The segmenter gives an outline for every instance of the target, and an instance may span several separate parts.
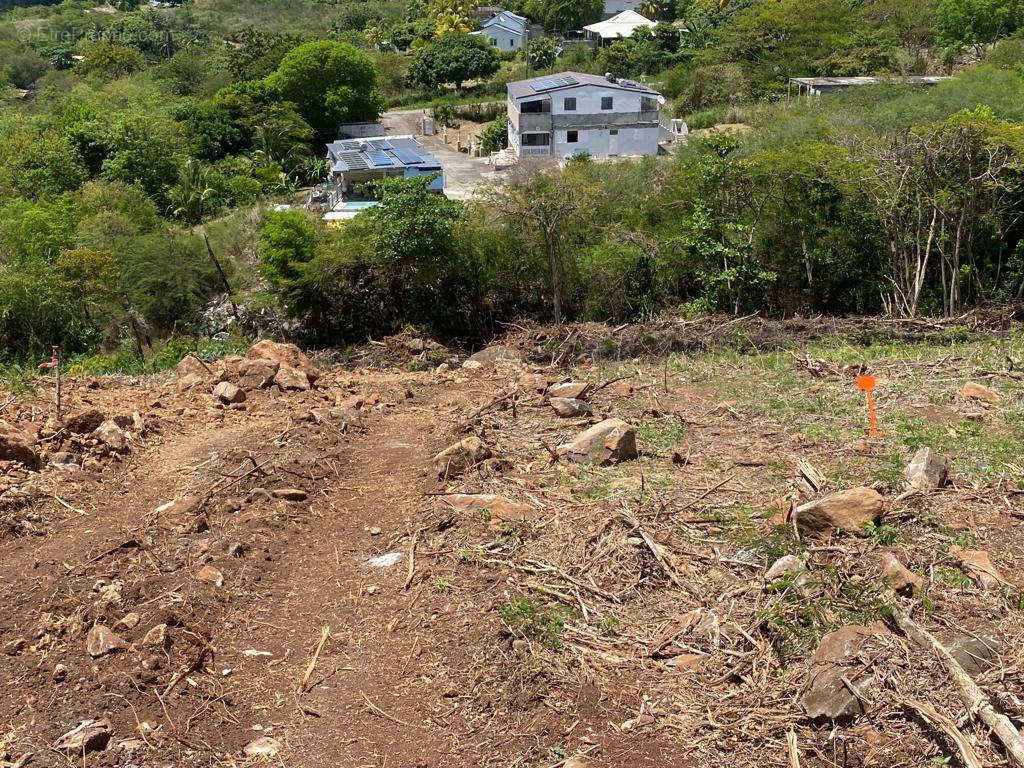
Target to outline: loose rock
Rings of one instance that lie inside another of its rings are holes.
[[[999,640],[989,636],[962,635],[950,642],[944,644],[956,661],[971,675],[978,675],[990,669],[998,660],[1001,647]]]
[[[272,491],[272,495],[276,498],[283,499],[288,501],[299,502],[306,500],[308,498],[308,494],[305,490],[290,488],[286,488],[284,489],[276,489]]]
[[[474,436],[460,441],[447,448],[434,457],[433,464],[438,476],[453,477],[491,457],[491,451],[480,439]]]
[[[634,428],[618,418],[612,418],[603,421],[580,433],[566,449],[567,458],[575,463],[586,464],[607,465],[634,459],[638,457]]]
[[[248,352],[248,357],[252,359],[265,359],[276,363],[282,367],[286,366],[299,371],[305,374],[309,382],[314,382],[318,377],[318,372],[308,357],[295,344],[273,342],[269,340],[263,340],[254,345]]]
[[[195,375],[204,378],[211,376],[210,368],[196,357],[192,355],[188,355],[179,362],[175,367],[175,372],[178,378],[182,379],[190,375]]]
[[[255,359],[242,359],[238,365],[238,385],[244,389],[252,390],[265,388],[271,386],[280,367],[278,363],[267,359],[257,358]]]
[[[441,498],[457,511],[479,513],[486,510],[488,514],[487,520],[489,527],[493,530],[500,530],[507,525],[521,525],[533,520],[536,516],[532,509],[503,497],[492,494],[451,494]]]
[[[802,586],[809,580],[809,574],[805,561],[794,555],[785,555],[777,560],[764,574],[764,581],[769,584],[785,576],[792,576],[791,583],[795,586]]]
[[[303,371],[286,365],[282,365],[273,380],[282,390],[305,391],[310,389],[311,385],[309,377]]]
[[[972,579],[983,589],[993,588],[1008,583],[991,561],[989,553],[983,550],[968,550],[955,545],[949,548],[949,554],[959,560]]]
[[[904,470],[904,474],[910,486],[922,490],[931,490],[939,488],[946,484],[951,465],[950,460],[927,447],[922,447],[916,453],[911,461]]]
[[[77,756],[104,749],[107,745],[111,737],[111,725],[109,720],[105,718],[97,720],[86,720],[82,722],[72,730],[62,735],[54,744],[54,749],[68,752],[70,756]]]
[[[128,648],[128,643],[110,629],[104,625],[96,624],[89,630],[86,640],[86,649],[92,658],[97,658],[107,654]]]
[[[217,569],[209,565],[204,565],[197,571],[197,578],[201,581],[210,583],[217,587],[223,586],[224,580],[223,574]]]
[[[39,469],[42,464],[39,454],[31,444],[27,436],[5,421],[0,420],[0,460],[20,462],[30,469]]]
[[[584,395],[589,388],[589,384],[578,382],[565,382],[558,384],[554,384],[547,389],[548,396],[554,398],[561,398],[582,399]]]
[[[966,399],[986,402],[992,404],[997,404],[1003,401],[1003,396],[994,390],[979,383],[975,382],[967,382],[963,387],[961,391],[961,396]]]
[[[883,497],[876,491],[865,486],[833,494],[798,507],[794,512],[798,528],[805,532],[824,532],[837,529],[843,532],[858,535],[865,535],[866,526],[879,520],[883,507]]]
[[[222,403],[226,405],[244,402],[247,398],[246,393],[239,387],[227,381],[222,381],[214,388],[213,393],[216,398]]]
[[[87,434],[94,431],[103,424],[106,419],[105,415],[100,411],[96,409],[90,409],[72,416],[67,419],[64,425],[67,431],[74,434]]]
[[[149,647],[163,647],[167,641],[167,626],[164,622],[154,626],[147,632],[142,641],[143,645]]]
[[[906,568],[892,552],[882,552],[880,556],[881,562],[881,575],[897,593],[914,594],[923,590],[925,585],[923,579],[915,573]]]
[[[850,625],[825,635],[821,640],[812,658],[808,685],[801,697],[801,704],[809,718],[848,722],[863,713],[863,706],[859,697],[850,691],[842,678],[846,677],[861,696],[865,696],[874,680],[870,674],[854,675],[854,668],[859,668],[859,658],[867,652],[874,652],[879,643],[888,633],[883,624],[875,624],[867,626]]]
[[[250,758],[259,757],[268,759],[276,756],[283,746],[279,741],[270,737],[260,737],[250,742],[242,749],[245,756]]]
[[[522,362],[523,358],[521,351],[513,347],[501,345],[493,345],[477,352],[469,357],[469,361],[478,362],[482,364],[494,364],[500,362]]]
[[[552,407],[559,416],[565,418],[585,416],[592,414],[592,410],[589,404],[581,400],[567,397],[553,397],[548,401]]]
[[[127,437],[124,431],[112,420],[108,420],[101,424],[92,434],[116,453],[125,453],[128,448]]]

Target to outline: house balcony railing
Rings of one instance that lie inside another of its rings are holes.
[[[554,115],[551,121],[552,127],[558,129],[587,129],[639,125],[657,126],[660,121],[660,111],[623,112],[609,112],[593,114],[581,114],[563,113]]]
[[[550,132],[552,127],[552,115],[549,113],[516,113],[510,113],[510,122],[514,130],[521,133],[536,132]]]
[[[548,156],[551,152],[551,146],[521,146],[519,149],[519,156]]]

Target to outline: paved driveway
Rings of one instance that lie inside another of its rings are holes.
[[[440,136],[421,136],[424,109],[385,112],[381,117],[385,135],[413,135],[436,156],[444,169],[446,182],[445,194],[452,199],[469,200],[479,188],[501,179],[504,174],[495,172],[485,159],[470,157],[468,153],[458,152],[453,145],[446,145]]]

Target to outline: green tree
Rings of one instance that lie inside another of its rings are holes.
[[[539,37],[529,41],[526,53],[527,59],[531,68],[535,70],[541,70],[549,68],[553,66],[556,60],[555,45],[551,38],[547,37]]]
[[[500,61],[497,50],[479,35],[452,35],[438,40],[417,51],[410,66],[409,76],[412,81],[429,88],[436,88],[451,82],[460,90],[464,81],[488,77],[499,71]]]
[[[275,286],[286,286],[299,276],[299,265],[309,262],[313,257],[317,239],[317,232],[308,216],[298,211],[282,211],[267,213],[260,230],[259,237],[260,271]]]
[[[509,119],[507,115],[502,115],[487,125],[481,133],[481,143],[483,154],[490,154],[508,147],[508,137]]]
[[[297,46],[286,55],[277,70],[267,78],[267,83],[279,93],[282,99],[294,103],[302,116],[320,138],[328,139],[336,136],[339,125],[343,122],[376,120],[383,107],[383,100],[375,86],[376,74],[371,60],[366,54],[349,44],[329,41],[318,41]]]
[[[146,68],[146,59],[137,48],[106,41],[101,41],[92,45],[85,51],[83,59],[74,68],[83,75],[96,75],[103,78],[112,80],[121,78]]]
[[[1019,29],[1024,28],[1024,2],[1020,0],[939,0],[936,12],[936,22],[941,42],[955,49],[972,47],[980,53],[984,48],[1002,37],[1009,36]]]

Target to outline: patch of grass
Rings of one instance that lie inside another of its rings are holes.
[[[934,576],[937,581],[955,589],[967,589],[972,583],[970,577],[959,568],[951,567],[938,567],[934,569]]]
[[[456,553],[456,558],[459,563],[464,564],[470,564],[476,561],[476,554],[468,549],[464,548],[459,548]]]
[[[450,591],[451,587],[451,582],[445,578],[438,576],[435,582],[435,588],[438,593],[446,593]]]
[[[799,589],[782,589],[778,600],[762,613],[761,620],[771,636],[780,658],[806,655],[816,647],[822,636],[843,626],[851,624],[864,624],[891,615],[891,608],[882,597],[883,585],[859,580],[842,581],[837,568],[824,569],[819,579],[809,581]]]
[[[676,419],[666,419],[664,420],[644,422],[637,431],[637,437],[641,447],[663,452],[672,449],[681,439],[686,431],[682,422]]]
[[[749,506],[744,506],[732,514],[715,509],[711,514],[711,519],[722,524],[724,538],[738,549],[760,555],[770,564],[782,557],[791,554],[801,556],[805,554],[806,548],[796,537],[791,525],[773,525],[766,531],[762,530],[763,522],[757,518],[755,510]]]
[[[607,616],[602,618],[598,625],[598,628],[601,633],[607,636],[612,636],[617,634],[618,629],[620,622],[615,616]]]
[[[5,365],[0,365],[0,384],[13,395],[35,393],[35,385],[34,381],[37,373],[37,369],[13,363]]]
[[[516,637],[534,639],[553,650],[559,650],[561,646],[561,636],[565,626],[565,619],[572,616],[572,610],[560,603],[541,604],[536,598],[529,596],[522,596],[497,605],[498,615]]]

